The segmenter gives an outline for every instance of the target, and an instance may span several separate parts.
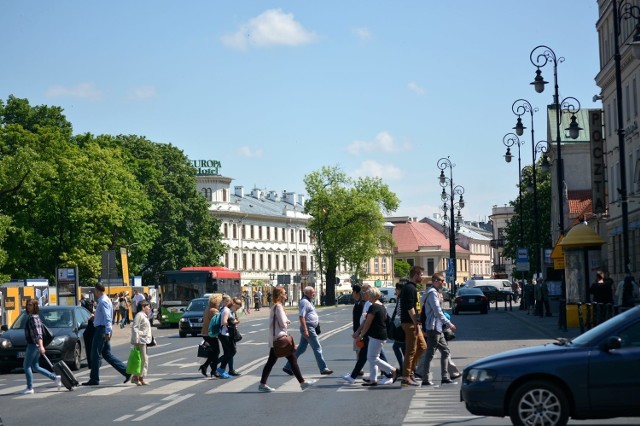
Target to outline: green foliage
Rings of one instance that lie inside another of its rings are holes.
[[[131,274],[144,273],[145,284],[153,284],[162,270],[198,265],[213,265],[224,252],[218,222],[209,215],[207,202],[196,190],[194,169],[181,151],[169,145],[157,144],[137,136],[94,136],[90,134],[71,136],[71,126],[58,107],[30,106],[27,100],[10,97],[5,105],[0,102],[0,274],[16,278],[43,277],[53,280],[54,268],[62,266],[79,266],[81,283],[90,285],[96,281],[101,271],[101,255],[103,251],[124,247],[130,250],[129,267]]]
[[[340,261],[344,262],[361,276],[369,259],[377,255],[382,248],[390,245],[389,233],[384,229],[384,215],[396,210],[399,202],[397,196],[378,178],[360,178],[356,180],[350,178],[337,167],[325,167],[306,176],[304,182],[309,199],[305,204],[305,213],[313,216],[308,225],[316,240],[316,256],[320,261],[320,269],[326,276],[325,283],[335,283],[336,270]],[[335,286],[327,285],[327,304],[335,303]]]
[[[536,170],[537,192],[537,203],[534,203],[534,193],[527,191],[527,187],[532,180],[532,168],[526,166],[522,172],[522,212],[520,208],[520,197],[510,203],[514,208],[514,214],[505,230],[505,244],[503,252],[503,257],[511,259],[516,259],[516,250],[520,243],[520,216],[522,213],[523,231],[523,246],[529,248],[530,266],[530,271],[524,274],[523,278],[531,277],[536,270],[536,265],[540,265],[541,252],[536,249],[536,233],[534,212],[537,208],[539,229],[540,247],[543,249],[552,247],[550,228],[551,196],[551,182],[549,173],[541,173],[541,168],[537,165]]]
[[[394,260],[394,276],[398,278],[403,278],[408,277],[411,267],[411,266],[407,261],[403,260],[396,260],[398,259]]]

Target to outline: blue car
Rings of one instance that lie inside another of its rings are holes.
[[[559,339],[554,343],[504,352],[477,361],[465,368],[462,378],[461,400],[465,402],[467,410],[475,415],[503,417],[509,416],[514,425],[565,425],[569,419],[601,419],[619,417],[640,417],[640,306],[614,317],[574,339]]]

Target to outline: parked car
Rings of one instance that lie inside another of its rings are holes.
[[[337,300],[337,304],[354,304],[354,300],[352,294],[350,293],[347,293],[340,295]]]
[[[454,299],[452,309],[452,313],[456,315],[463,311],[476,311],[487,315],[489,307],[489,300],[479,288],[465,288],[467,287],[459,289]]]
[[[382,287],[381,289],[380,287],[381,297],[381,301],[384,303],[396,303],[397,300],[395,291],[395,287]]]
[[[39,313],[40,319],[49,329],[54,337],[52,341],[45,347],[47,356],[54,363],[60,360],[64,360],[72,370],[79,370],[85,355],[83,334],[87,326],[90,315],[89,311],[80,306],[42,306]],[[4,332],[0,336],[0,372],[6,373],[23,365],[26,348],[25,327],[29,316],[24,310],[9,328],[5,325],[1,326]]]
[[[474,288],[480,289],[488,298],[490,302],[494,302],[497,300],[498,302],[507,300],[508,301],[514,299],[514,295],[513,291],[496,287],[492,285],[476,285]]]
[[[199,336],[203,325],[203,318],[205,309],[208,307],[208,297],[192,299],[179,321],[179,336],[183,338],[190,334],[194,337]]]
[[[621,417],[640,417],[640,321],[640,306],[612,318],[572,340],[559,338],[556,343],[508,351],[476,361],[464,369],[461,390],[461,397],[468,411],[475,415],[500,417],[509,416],[514,425],[536,424],[565,425],[569,418],[585,420]]]

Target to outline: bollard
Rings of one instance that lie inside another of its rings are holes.
[[[580,303],[577,303],[577,309],[579,325],[581,334],[584,333],[585,329],[585,327],[582,310],[582,303],[578,302]]]
[[[588,330],[592,328],[592,306],[589,302],[585,304],[586,308],[586,329]]]

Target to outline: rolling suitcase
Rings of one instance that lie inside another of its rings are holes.
[[[72,372],[67,365],[62,359],[54,364],[53,365],[46,355],[42,355],[42,356],[53,370],[54,374],[59,375],[61,378],[62,385],[69,390],[73,390],[74,387],[79,386],[79,383]]]

